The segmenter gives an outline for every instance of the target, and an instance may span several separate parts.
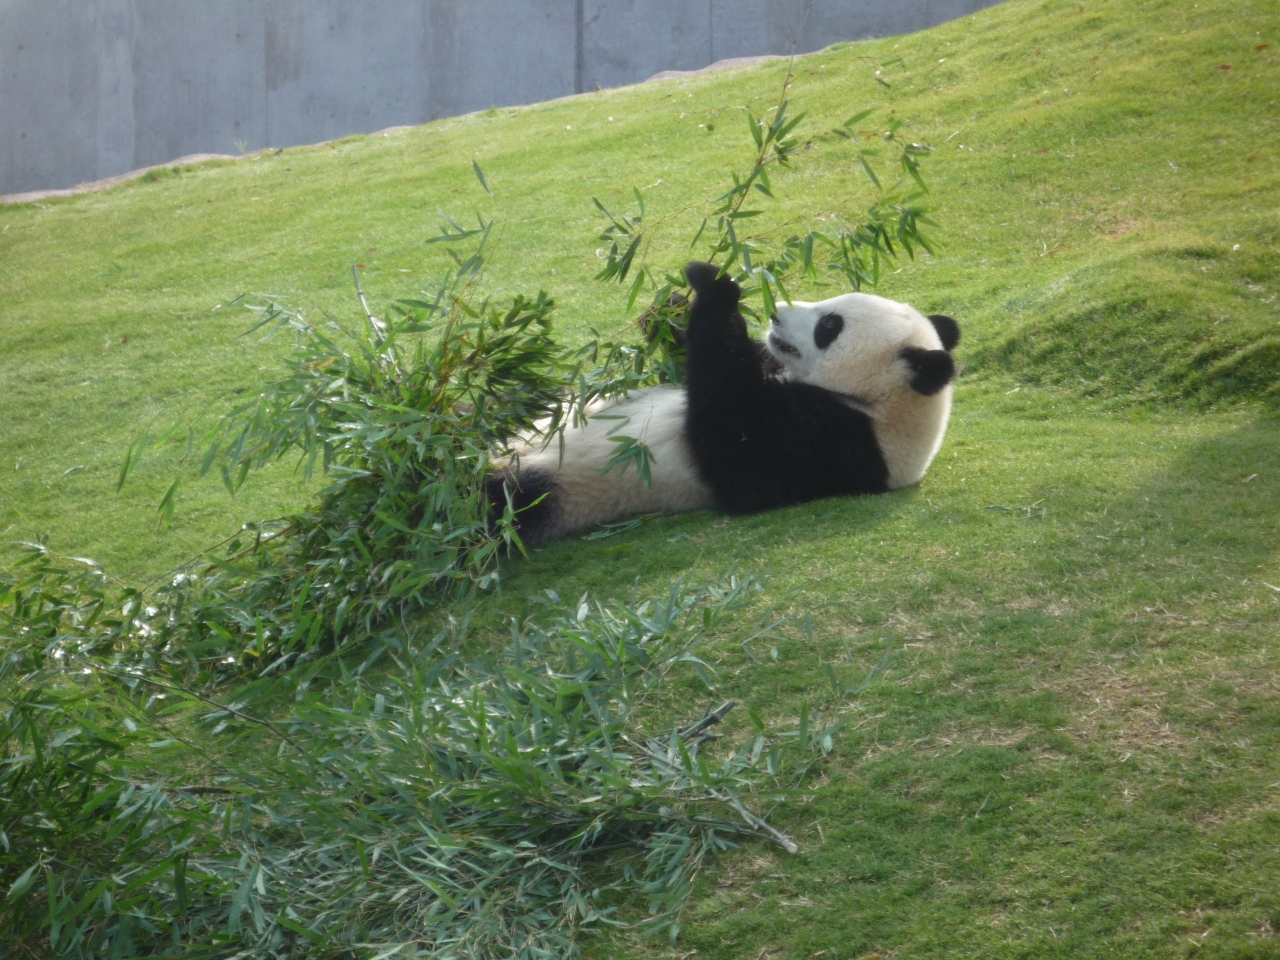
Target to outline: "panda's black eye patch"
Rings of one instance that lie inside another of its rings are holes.
[[[814,342],[818,349],[824,350],[831,345],[841,332],[844,325],[844,319],[840,314],[831,313],[821,317],[816,325],[814,335]]]

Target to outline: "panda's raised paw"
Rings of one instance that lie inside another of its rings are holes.
[[[685,268],[684,273],[695,293],[701,294],[708,293],[713,289],[725,291],[731,290],[738,291],[738,285],[728,276],[720,277],[720,267],[714,264],[694,261],[688,264]]]
[[[699,262],[692,262],[685,267],[685,275],[698,298],[706,306],[714,304],[732,310],[736,308],[740,295],[740,286],[728,276],[719,276],[720,268],[714,264]]]

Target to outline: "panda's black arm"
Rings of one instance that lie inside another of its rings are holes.
[[[788,485],[778,468],[786,469],[775,455],[779,448],[779,434],[787,431],[783,409],[789,407],[780,391],[781,384],[765,376],[756,343],[751,340],[738,309],[740,289],[730,278],[717,278],[715,265],[692,263],[685,270],[695,293],[689,315],[686,337],[686,432],[699,473],[712,490],[720,507],[731,512],[748,512],[797,501],[792,494],[777,495],[780,480]],[[783,450],[792,444],[783,438]]]
[[[712,264],[690,263],[685,271],[695,294],[690,310],[686,335],[687,387],[691,402],[703,408],[719,408],[733,419],[752,417],[752,408],[764,400],[765,376],[762,368],[760,347],[749,336],[745,322],[738,310],[740,291],[738,284],[728,277],[716,278],[718,268]]]

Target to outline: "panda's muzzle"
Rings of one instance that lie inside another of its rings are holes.
[[[768,343],[771,349],[777,352],[798,357],[801,356],[800,350],[791,344],[779,337],[776,333],[771,331],[768,335]]]

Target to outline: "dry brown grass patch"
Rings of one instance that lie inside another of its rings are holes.
[[[988,725],[972,725],[959,722],[954,722],[925,736],[910,742],[911,747],[921,752],[932,753],[935,758],[949,752],[956,752],[977,747],[991,747],[1010,748],[1035,735],[1035,730],[1029,726],[995,727]]]
[[[1185,752],[1189,744],[1181,732],[1162,717],[1161,708],[1170,693],[1142,677],[1122,674],[1107,669],[1091,676],[1076,677],[1075,704],[1069,731],[1075,738],[1091,744],[1107,746],[1120,753],[1175,751]]]

